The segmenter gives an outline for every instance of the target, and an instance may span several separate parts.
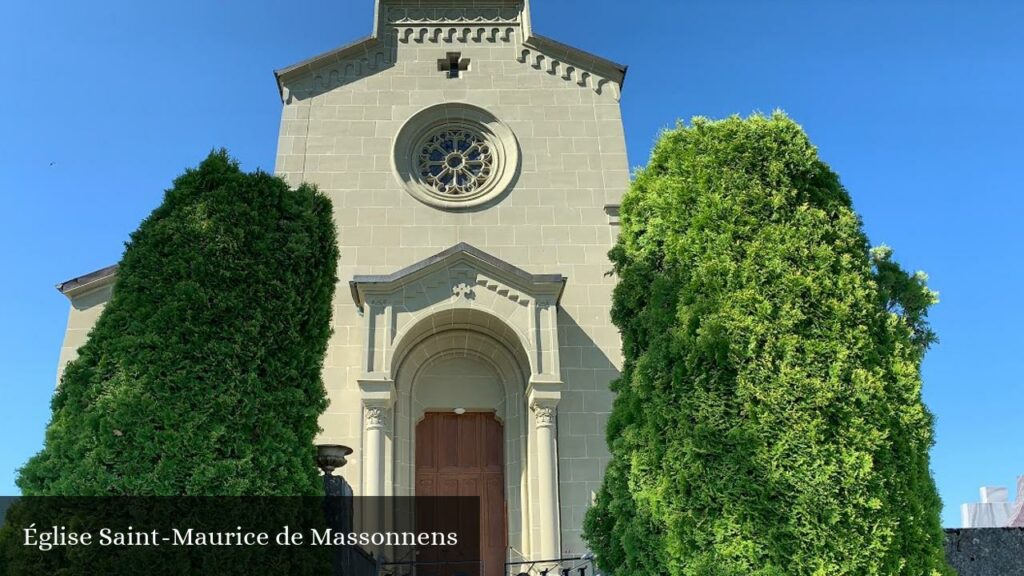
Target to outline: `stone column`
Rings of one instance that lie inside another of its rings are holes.
[[[530,405],[535,416],[538,477],[538,500],[540,519],[540,538],[539,555],[545,560],[559,558],[560,524],[558,502],[557,454],[555,423],[557,404],[550,401],[535,401]]]
[[[386,427],[390,419],[390,406],[366,403],[364,420],[366,436],[365,471],[364,488],[366,496],[376,497],[385,495],[385,441]]]
[[[391,419],[392,405],[391,401],[369,400],[364,398],[364,428],[365,434],[364,495],[372,498],[362,506],[362,525],[367,533],[383,532],[387,527],[387,507],[383,498],[386,494],[385,483],[386,446],[385,442],[387,432]],[[370,545],[367,549],[379,557],[385,553],[384,547]]]
[[[363,458],[362,496],[384,496],[386,480],[386,439],[396,396],[393,382],[387,378],[370,376],[359,380],[359,383],[364,411],[363,418],[365,441],[365,451]]]

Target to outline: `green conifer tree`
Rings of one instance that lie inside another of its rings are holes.
[[[927,308],[937,300],[922,274],[910,275],[893,262],[888,248],[870,250],[849,196],[798,125],[779,113],[718,121],[699,119],[663,134],[623,201],[621,236],[611,255],[620,282],[614,293],[613,319],[623,335],[624,366],[607,432],[612,458],[601,490],[585,521],[585,533],[602,567],[618,576],[695,575],[946,575],[939,501],[928,464],[934,423],[921,398],[920,362],[934,336],[927,324]]]
[[[25,495],[301,495],[323,493],[314,460],[318,418],[327,404],[321,369],[329,334],[338,252],[330,200],[307,185],[292,191],[282,179],[262,172],[246,173],[222,150],[176,179],[163,202],[132,235],[119,267],[113,294],[76,359],[68,365],[52,402],[52,415],[43,449],[22,468],[17,482]]]

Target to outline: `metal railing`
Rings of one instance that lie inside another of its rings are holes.
[[[402,576],[406,575],[425,576],[486,576],[483,562],[478,560],[468,561],[443,561],[418,561],[384,562],[380,564],[380,576]]]
[[[573,556],[554,559],[535,559],[504,563],[504,576],[601,576],[593,562],[593,557],[589,555]],[[379,576],[488,576],[483,561],[459,561],[451,560],[429,561],[411,561],[382,562],[379,566]],[[556,564],[559,568],[550,568]]]
[[[545,560],[527,560],[505,563],[506,573],[510,576],[519,576],[536,574],[542,576],[600,576],[593,562],[593,556],[587,555]],[[559,569],[547,568],[551,565],[559,565]],[[563,566],[567,563],[572,563],[571,567]]]

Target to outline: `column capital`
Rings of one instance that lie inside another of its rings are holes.
[[[379,430],[386,429],[390,422],[391,411],[390,407],[377,404],[367,404],[365,407],[365,416],[364,421],[366,430]]]
[[[530,407],[535,414],[536,424],[537,427],[553,427],[557,411],[557,403],[540,402],[542,403],[532,403]]]

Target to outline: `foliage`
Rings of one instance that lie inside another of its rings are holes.
[[[338,253],[330,201],[308,185],[292,191],[283,180],[262,172],[244,173],[223,149],[177,178],[161,204],[132,235],[122,259],[112,296],[76,360],[67,366],[52,403],[52,418],[46,433],[45,447],[22,468],[17,482],[25,495],[298,495],[322,493],[314,460],[318,417],[327,405],[320,373],[328,339]]]
[[[619,576],[686,575],[921,575],[946,573],[939,516],[940,502],[928,468],[933,419],[921,401],[920,360],[934,337],[926,322],[927,307],[936,301],[923,275],[908,275],[892,261],[890,249],[870,250],[846,191],[796,123],[780,114],[715,121],[699,119],[663,134],[623,201],[621,238],[610,254],[620,281],[614,293],[613,319],[623,335],[624,366],[607,432],[612,459],[596,503],[585,520],[585,534],[603,568]]]

